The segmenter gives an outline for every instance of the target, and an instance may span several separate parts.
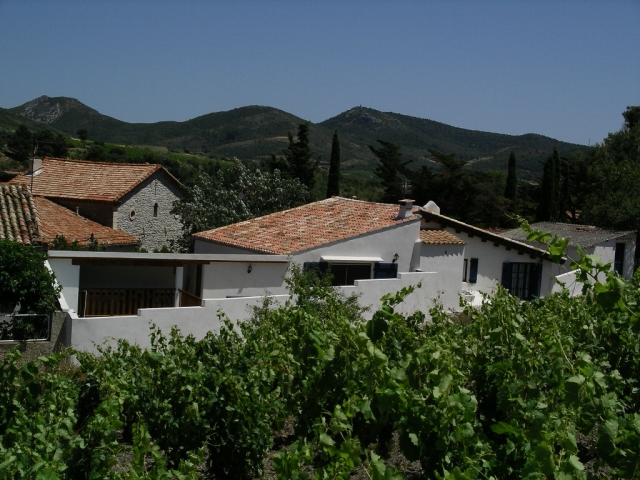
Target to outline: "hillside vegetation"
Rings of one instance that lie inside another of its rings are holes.
[[[586,147],[558,141],[544,136],[532,134],[514,136],[461,129],[430,120],[392,113],[385,113],[363,107],[357,107],[317,124],[311,124],[310,136],[313,152],[320,156],[324,165],[328,163],[333,132],[338,129],[341,141],[343,171],[371,177],[376,161],[367,146],[381,139],[402,145],[404,159],[413,161],[412,169],[424,165],[437,168],[435,163],[430,162],[429,148],[456,155],[459,159],[470,162],[470,168],[485,170],[506,170],[507,160],[511,149],[517,154],[520,178],[533,178],[542,171],[541,163],[555,146],[562,156]],[[250,106],[204,115],[184,122],[128,123],[103,115],[73,98],[44,96],[8,110],[14,114],[21,115],[72,135],[79,129],[87,129],[90,139],[124,145],[156,145],[171,148],[234,157],[249,161],[259,161],[274,153],[278,155],[287,147],[287,132],[294,132],[303,119],[278,109],[264,106]]]

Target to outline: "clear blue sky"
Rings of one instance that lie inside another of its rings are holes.
[[[538,133],[569,142],[594,144],[621,127],[626,105],[640,105],[640,0],[582,1],[230,1],[36,1],[0,0],[0,107],[14,107],[41,95],[73,97],[102,113],[129,122],[181,121],[209,113],[255,104],[276,107],[316,123],[358,105],[435,120],[462,128],[510,134]]]

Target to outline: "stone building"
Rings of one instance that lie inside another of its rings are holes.
[[[138,240],[140,246],[150,251],[170,245],[171,241],[178,239],[183,231],[178,217],[170,213],[174,202],[184,197],[182,185],[161,165],[97,162],[46,157],[40,161],[36,160],[32,170],[23,172],[8,183],[27,185],[35,197],[42,197],[80,216],[114,230],[121,231]]]

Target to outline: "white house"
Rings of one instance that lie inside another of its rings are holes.
[[[422,221],[421,228],[431,236],[447,234],[460,240],[462,244],[424,248],[421,257],[424,266],[450,258],[451,275],[457,275],[461,284],[461,289],[470,292],[490,293],[500,284],[508,289],[511,294],[525,300],[548,295],[554,291],[557,276],[568,272],[568,265],[550,262],[548,253],[542,249],[514,239],[499,235],[440,214],[440,210],[434,202],[430,202],[421,209]],[[433,254],[427,255],[430,250]]]
[[[334,285],[345,294],[357,294],[362,306],[377,308],[382,296],[408,286],[422,284],[398,307],[401,312],[428,311],[436,300],[448,309],[458,308],[460,294],[470,301],[477,300],[481,293],[490,293],[500,284],[522,299],[545,296],[559,289],[556,280],[561,279],[577,294],[580,288],[570,274],[568,261],[561,265],[551,262],[545,250],[518,240],[486,231],[440,214],[436,205],[431,202],[423,208],[414,208],[411,200],[401,200],[399,206],[334,197],[289,210],[196,234],[195,254],[152,254],[148,253],[51,251],[48,261],[63,288],[62,297],[72,326],[68,342],[77,348],[93,350],[94,345],[114,336],[148,346],[148,328],[151,321],[166,331],[175,324],[185,333],[201,337],[207,332],[219,328],[219,313],[238,323],[250,315],[248,308],[261,302],[267,293],[280,303],[289,298],[285,278],[292,262],[320,272],[331,272]],[[621,243],[626,236],[617,236],[612,244]]]
[[[578,259],[577,247],[581,246],[585,254],[599,256],[602,262],[611,264],[613,269],[620,275],[628,279],[633,276],[636,244],[636,231],[616,231],[603,229],[593,226],[551,222],[540,222],[530,225],[534,230],[538,230],[569,239],[568,257]],[[534,245],[536,244],[526,240],[527,234],[519,228],[502,233],[503,236]]]

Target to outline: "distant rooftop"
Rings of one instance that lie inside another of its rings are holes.
[[[139,164],[99,162],[45,157],[42,161],[41,168],[37,170],[33,176],[26,170],[12,179],[7,183],[26,185],[30,187],[33,178],[33,194],[53,198],[59,198],[94,201],[115,202],[119,200],[134,188],[156,172],[161,171],[176,184],[181,184],[159,164]]]
[[[290,254],[405,223],[419,220],[421,216],[410,214],[405,218],[398,218],[399,205],[369,202],[338,197],[334,197],[295,208],[246,221],[195,234],[196,238],[261,253],[278,254]]]
[[[541,230],[557,236],[568,238],[570,246],[574,247],[580,245],[585,248],[588,248],[601,243],[627,235],[636,234],[633,230],[625,231],[606,230],[594,226],[549,222],[540,222],[530,225],[535,230]],[[520,229],[514,229],[500,234],[503,236],[534,245],[534,242],[526,242],[527,234]]]
[[[97,241],[99,246],[130,245],[140,245],[140,240],[134,236],[120,230],[116,230],[93,221],[79,215],[74,212],[43,197],[35,197],[35,202],[41,222],[42,240],[49,243],[58,235],[64,236],[69,243],[77,240],[79,245],[85,247],[90,244],[91,235]]]
[[[430,245],[465,245],[466,243],[461,239],[445,230],[441,229],[422,229],[420,232],[420,241],[425,244]]]

